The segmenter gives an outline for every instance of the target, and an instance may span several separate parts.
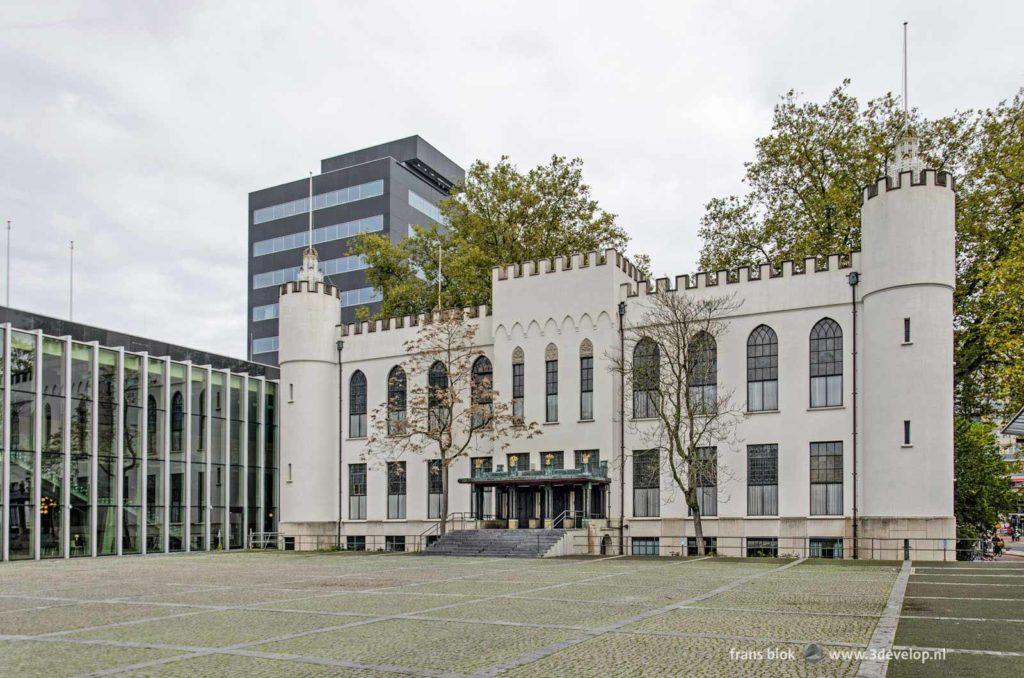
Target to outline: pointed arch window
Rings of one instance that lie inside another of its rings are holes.
[[[770,411],[778,409],[778,340],[775,331],[767,325],[759,325],[749,335],[747,343],[747,411]]]
[[[558,348],[552,343],[547,346],[545,350],[545,421],[548,423],[557,423],[558,419]]]
[[[493,370],[491,362],[486,356],[481,356],[473,363],[471,379],[471,394],[474,409],[472,413],[472,425],[473,429],[484,427],[490,422],[493,412]]]
[[[524,352],[520,347],[516,347],[513,351],[512,356],[512,415],[514,424],[518,425],[522,425],[525,419],[524,414],[524,404],[525,382],[524,368],[525,368]]]
[[[810,407],[829,407],[842,405],[842,387],[843,371],[842,356],[843,334],[840,325],[831,318],[823,318],[814,325],[811,331],[809,340],[810,378]]]
[[[447,371],[443,363],[436,361],[431,366],[428,373],[428,428],[432,431],[444,430],[448,424],[448,416],[447,411],[449,380]]]
[[[406,374],[402,366],[395,366],[390,371],[388,377],[387,392],[388,396],[387,407],[388,414],[387,425],[389,435],[401,435],[405,429],[407,406],[407,385]]]
[[[181,391],[175,391],[172,397],[171,406],[171,452],[179,452],[183,450],[184,425],[184,400]]]
[[[584,339],[580,346],[580,420],[588,421],[593,419],[594,364],[593,353],[593,345],[589,339]]]
[[[367,382],[363,371],[356,370],[350,377],[349,400],[349,438],[362,438],[366,436],[367,420]]]
[[[632,370],[633,374],[633,417],[640,419],[657,417],[658,394],[660,383],[660,353],[658,345],[652,339],[644,337],[634,346]]]
[[[717,410],[717,345],[715,339],[708,332],[700,332],[691,340],[688,350],[687,382],[691,407],[696,412],[703,414],[714,414]]]

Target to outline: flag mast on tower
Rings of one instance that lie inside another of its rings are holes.
[[[323,275],[318,266],[318,256],[313,244],[313,212],[314,206],[313,201],[314,197],[313,192],[313,173],[309,172],[309,187],[308,210],[309,217],[308,226],[308,246],[303,254],[303,258],[302,265],[298,274],[297,279],[301,281],[307,281],[311,283],[318,283],[323,281]]]

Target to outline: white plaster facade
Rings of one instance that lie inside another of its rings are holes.
[[[574,467],[576,450],[597,450],[608,468],[606,516],[590,521],[590,535],[651,545],[661,553],[679,553],[682,537],[693,535],[692,521],[663,461],[659,516],[634,516],[631,456],[643,446],[645,421],[634,421],[627,385],[623,442],[620,432],[620,387],[608,357],[619,351],[619,303],[625,301],[625,327],[639,323],[651,294],[734,295],[738,305],[717,345],[717,386],[744,406],[747,392],[747,339],[756,326],[769,325],[778,336],[778,409],[742,415],[734,440],[717,442],[720,477],[717,515],[704,517],[704,535],[718,538],[718,553],[742,554],[751,538],[777,538],[779,553],[805,552],[812,538],[839,538],[845,557],[852,556],[855,483],[860,557],[903,557],[906,548],[914,558],[954,559],[952,297],[954,281],[954,192],[949,175],[927,171],[885,179],[865,189],[862,216],[862,251],[821,261],[785,262],[774,273],[768,266],[662,279],[650,284],[617,252],[593,253],[494,269],[492,308],[472,309],[481,350],[493,363],[495,389],[505,398],[511,397],[512,357],[517,346],[524,352],[525,420],[541,422],[542,436],[513,442],[511,450],[539,469],[547,452],[562,451],[566,468]],[[419,331],[423,316],[338,326],[336,290],[319,282],[285,284],[281,300],[281,530],[283,534],[400,535],[415,538],[437,522],[428,519],[427,462],[421,457],[407,459],[406,518],[388,520],[384,463],[368,455],[365,439],[350,437],[348,387],[355,370],[366,375],[369,411],[385,401],[389,370],[405,359],[403,343]],[[809,338],[812,327],[825,317],[838,322],[843,334],[842,404],[830,407],[810,408]],[[842,515],[811,516],[809,445],[825,441],[843,443]],[[778,512],[772,516],[747,515],[747,445],[778,445]],[[453,481],[471,476],[470,457],[489,456],[495,451],[482,441],[453,467],[449,512],[471,512],[471,487]],[[348,516],[348,464],[368,461],[365,520]],[[580,420],[580,346],[585,339],[593,343],[593,419]],[[558,354],[558,423],[545,423],[545,353],[553,344]],[[504,450],[492,459],[494,469],[507,463]],[[859,274],[859,286],[851,288],[849,273]],[[485,512],[497,509],[492,495]],[[854,479],[854,421],[857,461]]]

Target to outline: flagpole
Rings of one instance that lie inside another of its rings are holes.
[[[11,221],[7,219],[7,225],[6,229],[7,233],[6,252],[6,303],[7,307],[10,307],[10,258],[11,226]]]
[[[308,223],[309,237],[308,246],[312,251],[313,245],[313,172],[309,172],[309,219]]]
[[[70,240],[70,264],[69,287],[69,321],[73,321],[73,295],[74,273],[74,241]]]
[[[439,241],[438,246],[438,290],[437,288],[438,300],[437,304],[439,312],[442,308],[442,304],[441,300],[442,294],[442,245]]]

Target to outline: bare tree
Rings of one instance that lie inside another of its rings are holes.
[[[512,416],[510,405],[500,399],[493,387],[493,368],[476,339],[478,322],[462,310],[434,312],[413,338],[403,344],[408,358],[389,374],[387,400],[371,412],[371,426],[367,448],[371,454],[392,458],[413,454],[439,460],[441,479],[440,533],[445,534],[449,502],[449,469],[459,458],[467,456],[477,442],[495,444],[502,449],[508,448],[511,440],[541,434],[536,422],[527,423]]]
[[[639,321],[624,329],[625,355],[608,355],[613,370],[624,374],[632,394],[634,420],[652,420],[652,422],[636,421],[634,427],[648,448],[667,456],[674,482],[684,497],[693,518],[698,555],[705,555],[700,494],[717,497],[719,482],[726,470],[718,461],[717,444],[734,438],[739,411],[733,407],[730,392],[717,388],[717,344],[727,327],[726,318],[739,307],[732,295],[705,298],[665,290],[647,296]]]

